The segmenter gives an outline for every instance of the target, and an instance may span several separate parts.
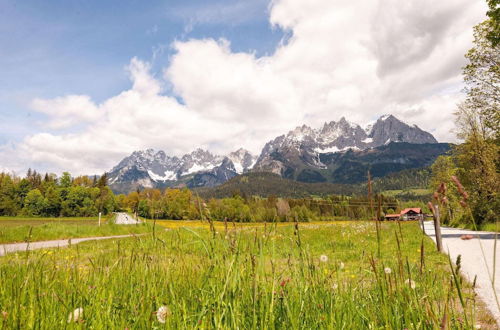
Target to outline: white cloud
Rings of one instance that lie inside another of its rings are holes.
[[[70,96],[60,97],[53,99],[34,99],[31,103],[31,108],[34,110],[48,115],[50,119],[47,125],[51,128],[55,129],[66,128],[81,122],[90,122],[100,119],[101,114],[95,105],[91,100],[89,96],[81,95],[68,95]]]
[[[270,24],[291,32],[291,37],[277,46],[274,54],[258,58],[252,53],[232,52],[229,40],[202,39],[173,43],[174,54],[162,77],[154,77],[150,72],[150,64],[133,57],[128,69],[133,87],[97,105],[88,96],[74,95],[48,100],[34,100],[33,108],[49,116],[49,125],[55,129],[88,122],[83,130],[71,134],[43,133],[26,137],[21,147],[32,162],[44,162],[54,167],[80,173],[91,173],[107,170],[131,151],[150,147],[163,149],[172,154],[180,154],[200,146],[219,152],[227,152],[242,146],[257,153],[266,141],[302,123],[316,125],[345,116],[354,122],[367,123],[383,113],[392,113],[431,132],[441,141],[453,141],[453,112],[461,97],[461,66],[465,63],[463,55],[471,46],[472,26],[484,19],[485,3],[460,0],[438,2],[427,0],[397,1],[309,0],[275,0],[270,3]],[[171,86],[176,97],[161,94],[163,85]]]

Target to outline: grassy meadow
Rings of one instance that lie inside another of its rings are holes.
[[[125,239],[83,243],[62,249],[52,249],[10,254],[0,259],[0,324],[5,328],[26,328],[49,329],[57,328],[176,329],[208,329],[231,328],[254,329],[444,329],[494,328],[493,321],[482,310],[469,284],[454,276],[447,257],[436,252],[433,243],[421,233],[417,223],[382,223],[378,235],[374,222],[303,223],[297,224],[237,225],[220,223],[210,226],[200,222],[160,221],[152,234]]]
[[[123,226],[114,224],[112,215],[101,218],[101,226],[98,227],[98,217],[88,217],[48,218],[0,217],[0,243],[30,242],[48,240],[99,236],[122,235],[132,233],[143,233],[151,231],[151,226],[141,225],[131,225]]]

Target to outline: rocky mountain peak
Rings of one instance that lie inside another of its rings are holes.
[[[323,126],[317,129],[304,125],[298,126],[286,134],[279,136],[265,144],[258,159],[242,147],[224,156],[216,155],[202,148],[198,148],[180,157],[168,156],[164,151],[151,149],[133,152],[112,169],[109,175],[111,185],[117,186],[126,185],[127,189],[139,187],[162,187],[181,184],[191,187],[217,185],[234,176],[251,170],[268,171],[276,173],[288,178],[298,177],[297,171],[305,171],[300,178],[321,178],[315,171],[329,169],[327,159],[348,155],[347,150],[360,150],[382,147],[393,142],[406,142],[412,144],[433,144],[437,142],[433,136],[415,125],[410,126],[392,115],[383,115],[365,129],[343,117],[336,121],[325,122]]]
[[[372,144],[377,146],[387,144],[391,142],[405,142],[421,144],[424,143],[437,143],[437,140],[429,133],[422,130],[415,125],[411,126],[392,115],[384,115],[377,120],[369,133],[368,137],[372,139]]]

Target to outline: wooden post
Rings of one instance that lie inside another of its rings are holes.
[[[444,251],[443,250],[441,233],[440,222],[440,214],[439,205],[436,204],[434,207],[435,208],[434,217],[434,223],[436,240],[437,250],[440,252]]]
[[[99,216],[98,225],[100,228],[101,224],[101,212],[99,212]]]
[[[425,227],[424,222],[424,218],[423,213],[420,217],[419,221],[422,228],[423,234],[426,235]]]

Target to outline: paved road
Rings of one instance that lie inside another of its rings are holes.
[[[118,224],[122,224],[126,225],[133,224],[137,224],[141,223],[140,221],[136,220],[131,216],[128,214],[124,212],[119,212],[121,213],[116,213],[115,223]]]
[[[496,303],[495,294],[500,298],[500,256],[497,248],[496,261],[496,268],[494,272],[493,264],[495,233],[489,232],[478,232],[467,230],[445,227],[441,228],[444,252],[449,252],[452,262],[455,262],[458,255],[461,255],[462,273],[472,282],[476,275],[476,292],[485,303],[496,319],[498,324],[500,324],[500,310]],[[435,233],[433,223],[429,221],[424,224],[425,232],[435,241]],[[475,236],[469,240],[462,240],[461,236],[467,234]],[[495,287],[493,288],[491,279],[494,273]]]
[[[100,240],[116,238],[121,238],[135,236],[134,234],[130,234],[126,235],[107,236],[99,237],[95,237],[79,238],[56,240],[47,241],[43,241],[28,243],[18,243],[0,244],[0,256],[4,256],[6,254],[11,252],[31,250],[46,248],[60,247],[64,247],[69,245],[69,243],[73,244],[77,244],[82,242],[94,240]]]

